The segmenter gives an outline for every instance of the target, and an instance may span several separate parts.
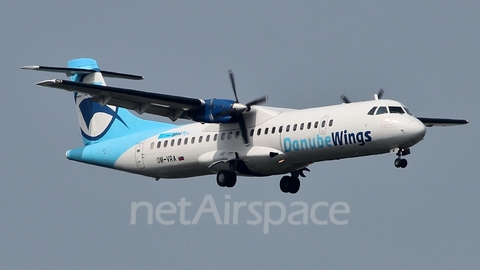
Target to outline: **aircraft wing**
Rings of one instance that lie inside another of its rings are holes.
[[[188,119],[187,111],[197,109],[205,105],[205,101],[201,99],[191,98],[162,94],[147,92],[136,90],[107,86],[88,84],[58,79],[48,80],[37,83],[37,85],[65,90],[73,92],[81,92],[91,95],[94,101],[98,102],[103,105],[108,104],[134,110],[140,113],[148,113],[168,117],[173,121],[179,118]]]
[[[101,71],[98,69],[74,68],[66,67],[60,67],[38,66],[25,66],[20,69],[33,70],[44,71],[51,72],[64,73],[68,76],[71,76],[75,74],[79,74],[86,75],[94,72]],[[107,77],[124,79],[137,80],[143,80],[143,76],[114,72],[102,70],[101,72],[103,77]]]
[[[418,119],[425,124],[425,126],[429,127],[436,126],[448,126],[461,125],[469,123],[468,120],[464,119],[455,119],[435,118],[431,118],[421,117],[417,117],[417,119]]]

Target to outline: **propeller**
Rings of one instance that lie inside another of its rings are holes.
[[[347,98],[348,97],[342,94],[341,99],[343,102],[344,103],[351,103],[351,101]]]
[[[232,87],[235,97],[237,103],[239,102],[236,91],[234,76],[233,71],[231,70],[227,71],[229,72],[230,82],[231,80]]]
[[[385,91],[381,88],[377,94],[376,95],[376,99],[381,99],[383,96],[384,92]]]
[[[384,92],[385,91],[381,88],[377,94],[374,94],[375,101],[376,100],[381,99],[383,96]],[[344,103],[351,103],[350,99],[345,95],[341,95],[341,99],[343,102]]]
[[[247,103],[243,104],[239,102],[237,94],[236,89],[233,71],[229,69],[229,76],[234,94],[236,102],[232,106],[231,108],[220,113],[217,115],[222,116],[231,115],[237,118],[241,133],[243,139],[245,144],[249,144],[249,139],[248,137],[246,123],[243,114],[251,109],[251,106],[264,103],[268,100],[267,96],[260,97]]]

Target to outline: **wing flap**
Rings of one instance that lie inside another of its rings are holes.
[[[425,124],[425,126],[429,127],[436,126],[452,126],[468,124],[469,122],[468,120],[464,119],[457,119],[437,118],[431,118],[421,117],[417,117],[417,119],[418,119]]]
[[[115,87],[81,83],[69,81],[59,79],[48,80],[37,83],[37,85],[65,90],[73,92],[81,92],[91,95],[97,102],[121,107],[137,111],[139,113],[148,113],[168,117],[174,121],[179,118],[189,119],[186,113],[189,110],[197,109],[204,106],[205,102],[201,99],[190,98],[142,91]]]

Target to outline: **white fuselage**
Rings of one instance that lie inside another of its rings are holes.
[[[179,126],[165,132],[158,133],[137,143],[120,156],[113,166],[116,169],[157,178],[182,178],[215,173],[222,169],[228,169],[228,161],[241,160],[236,167],[237,173],[241,175],[264,176],[289,173],[304,168],[312,163],[321,161],[387,153],[394,149],[403,149],[408,148],[419,142],[425,136],[425,125],[416,118],[408,114],[390,113],[375,115],[366,114],[375,106],[404,106],[398,102],[390,100],[375,100],[300,110],[255,106],[245,116],[250,144],[245,146],[237,124],[206,124],[196,123]]]

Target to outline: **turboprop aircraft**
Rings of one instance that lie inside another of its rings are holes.
[[[56,79],[41,81],[37,85],[65,90],[73,93],[84,145],[66,152],[67,159],[156,178],[184,178],[216,173],[217,184],[222,187],[234,187],[238,176],[265,176],[291,174],[281,177],[280,188],[285,193],[297,193],[300,187],[299,176],[304,177],[309,165],[316,162],[396,152],[395,167],[406,168],[407,160],[402,158],[410,153],[410,148],[422,140],[426,133],[426,127],[468,124],[468,120],[414,117],[403,103],[382,98],[383,90],[374,96],[374,101],[352,102],[342,95],[343,104],[305,109],[293,109],[259,106],[268,99],[263,97],[242,104],[237,97],[233,72],[229,73],[235,100],[217,99],[202,99],[177,96],[106,86],[104,77],[141,80],[142,76],[100,70],[95,59],[81,58],[68,61],[68,67],[26,66],[21,69],[65,73],[71,80]],[[144,120],[132,114],[129,110],[167,117],[171,120],[190,119],[195,123],[180,125]]]

